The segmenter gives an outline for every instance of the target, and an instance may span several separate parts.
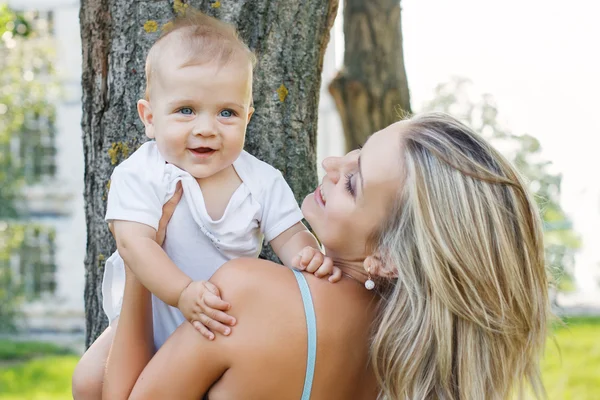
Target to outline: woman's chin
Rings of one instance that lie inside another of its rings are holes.
[[[301,210],[303,214],[306,219],[308,218],[307,214],[312,214],[311,209],[314,209],[314,207],[310,207],[315,205],[314,194],[315,193],[309,193],[304,199],[301,205]]]
[[[301,206],[301,210],[303,215],[306,220],[311,226],[314,231],[314,226],[316,225],[319,211],[320,211],[318,206],[315,201],[314,197],[314,193],[310,193],[312,194],[307,195],[303,201]]]

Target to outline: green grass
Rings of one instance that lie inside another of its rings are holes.
[[[13,365],[5,368],[0,368],[0,398],[4,400],[48,400],[71,399],[71,376],[79,357],[75,355],[67,355],[63,356],[47,356],[27,361],[17,365]]]
[[[554,341],[549,340],[546,348],[546,352],[542,367],[543,378],[549,400],[590,400],[600,398],[600,318],[596,317],[567,318],[564,326],[557,326],[554,331]]]
[[[4,400],[48,400],[71,399],[71,376],[79,357],[70,350],[50,343],[40,342],[24,342],[5,340],[0,340],[0,398]]]
[[[591,400],[600,398],[600,317],[568,318],[565,325],[554,327],[554,341],[549,339],[544,361],[542,367],[543,377],[549,400]],[[30,342],[12,342],[0,340],[0,400],[48,400],[71,399],[71,390],[70,385],[72,373],[79,357],[60,347],[44,343]]]
[[[11,360],[24,360],[42,356],[55,355],[61,355],[74,354],[71,350],[49,343],[43,342],[18,342],[7,340],[0,340],[0,362]]]

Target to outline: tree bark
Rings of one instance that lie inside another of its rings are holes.
[[[85,303],[86,309],[86,346],[90,345],[105,327],[107,322],[101,307],[101,283],[105,259],[116,249],[104,219],[109,178],[113,168],[146,140],[136,112],[136,101],[143,95],[145,55],[160,33],[161,27],[178,12],[184,12],[186,7],[193,7],[237,26],[243,39],[257,55],[258,63],[254,77],[254,103],[256,111],[247,130],[246,150],[282,171],[299,201],[316,186],[316,145],[317,113],[323,56],[339,0],[279,0],[170,1],[164,0],[82,0],[80,14],[83,55],[83,114],[82,123],[85,158],[85,185],[87,240]]]
[[[342,121],[348,152],[364,144],[369,135],[400,119],[407,113],[411,112],[409,92],[404,62],[401,25],[401,9],[399,0],[346,0],[344,8],[344,25],[345,47],[343,68],[332,82],[329,87]]]

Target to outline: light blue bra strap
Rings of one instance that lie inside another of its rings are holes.
[[[308,347],[307,363],[304,387],[301,400],[309,400],[311,393],[314,375],[317,345],[316,319],[313,302],[308,284],[303,274],[296,270],[292,270],[294,273],[299,285],[305,311],[307,325]]]

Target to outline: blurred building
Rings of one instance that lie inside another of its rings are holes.
[[[14,10],[28,12],[43,36],[49,36],[49,42],[55,46],[56,54],[55,58],[58,83],[61,89],[60,99],[55,105],[55,121],[31,121],[27,130],[31,129],[31,134],[20,139],[27,143],[10,143],[16,148],[28,149],[20,154],[27,175],[35,173],[40,175],[36,182],[25,189],[26,203],[23,214],[29,221],[48,226],[55,232],[49,238],[33,233],[26,241],[24,248],[10,260],[21,276],[28,302],[25,308],[27,326],[31,329],[56,330],[84,330],[83,310],[84,262],[86,239],[83,192],[84,157],[81,136],[81,46],[78,20],[79,4],[78,0],[9,0],[9,7]]]

